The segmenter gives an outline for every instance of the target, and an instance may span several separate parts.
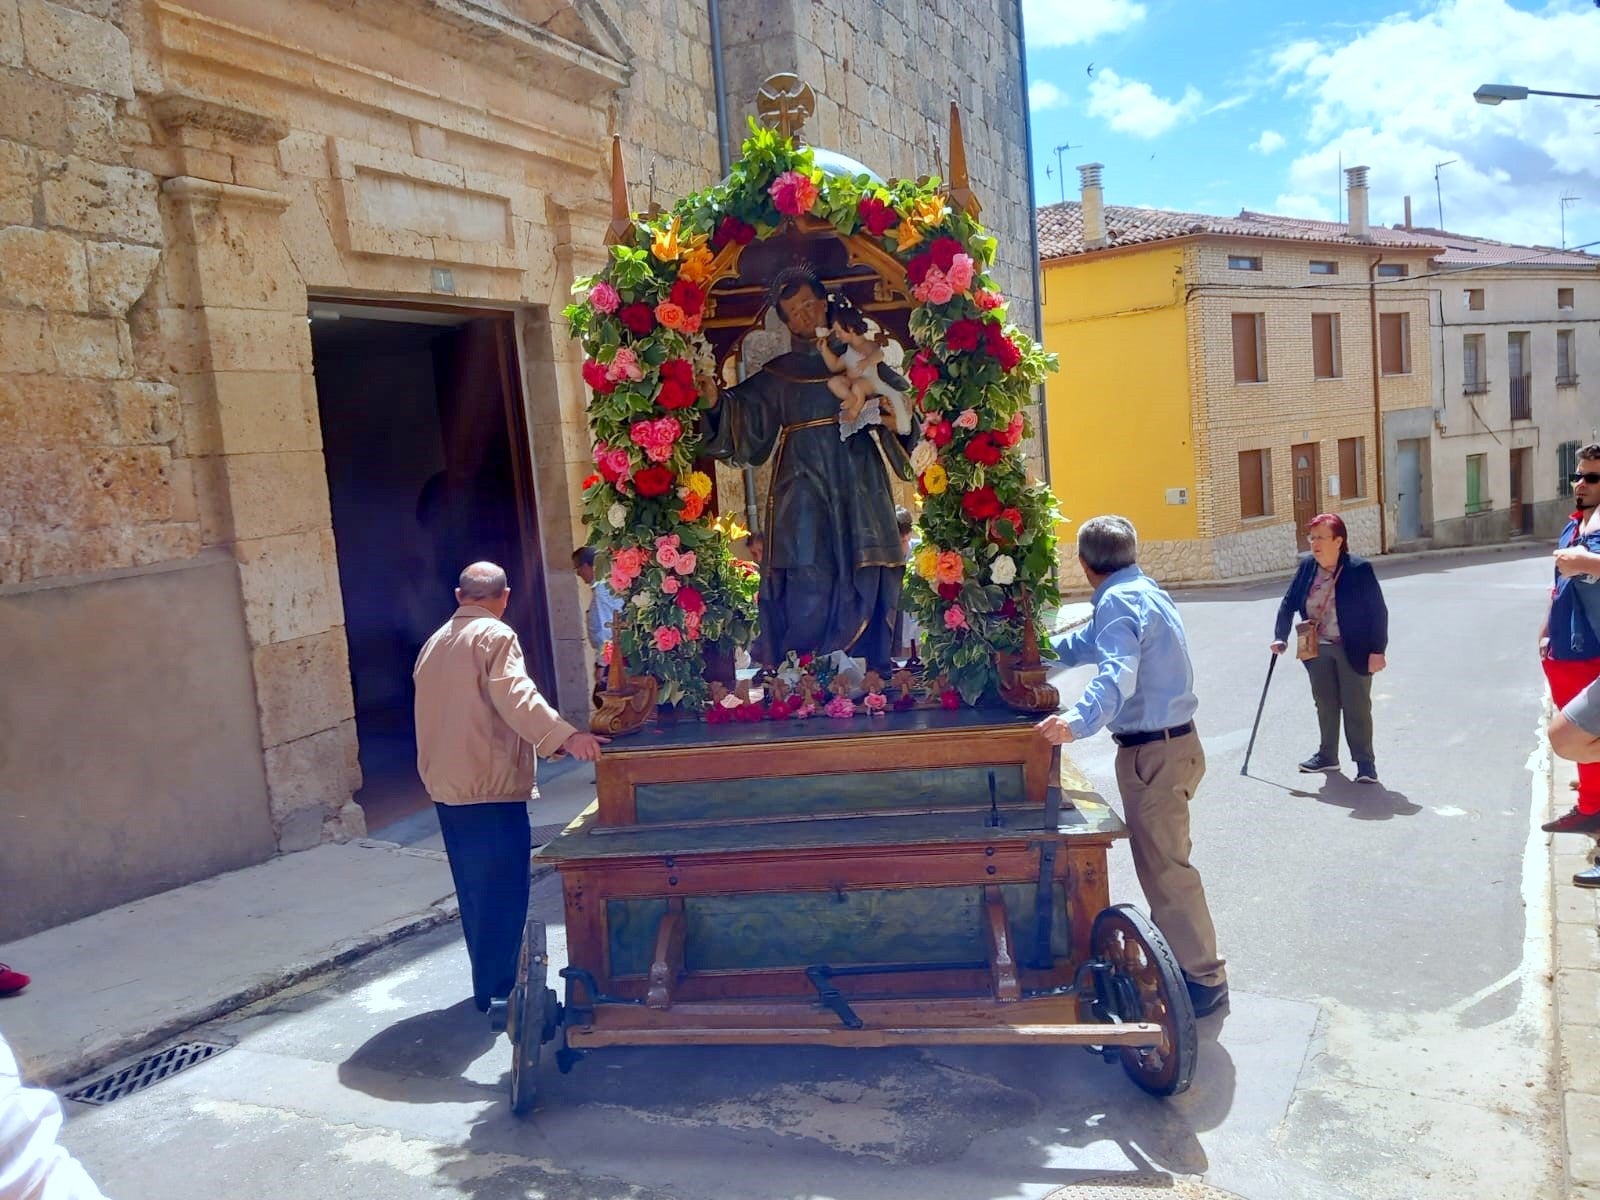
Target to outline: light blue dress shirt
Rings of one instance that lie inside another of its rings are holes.
[[[1066,714],[1074,739],[1086,738],[1106,726],[1115,734],[1168,729],[1191,720],[1198,706],[1184,628],[1171,598],[1135,565],[1113,572],[1093,593],[1093,616],[1088,624],[1061,637],[1055,647],[1064,666],[1078,666],[1093,662],[1099,667],[1080,700]]]
[[[593,595],[587,618],[587,634],[591,647],[598,653],[610,638],[613,619],[624,603],[622,599],[614,594],[605,580],[597,578],[592,585]]]

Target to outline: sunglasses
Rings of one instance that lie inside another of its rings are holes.
[[[1600,472],[1574,472],[1569,477],[1569,481],[1574,484],[1582,482],[1591,485],[1600,484]]]

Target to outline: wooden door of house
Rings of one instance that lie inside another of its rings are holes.
[[[1315,442],[1291,446],[1292,485],[1293,489],[1293,517],[1295,525],[1297,545],[1302,552],[1310,549],[1306,535],[1306,525],[1320,512],[1319,469],[1319,448]]]
[[[1531,532],[1532,506],[1527,491],[1529,486],[1528,471],[1530,451],[1524,447],[1509,451],[1509,489],[1510,519],[1509,526],[1511,535],[1524,535]]]

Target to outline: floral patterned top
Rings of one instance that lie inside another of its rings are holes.
[[[1339,572],[1338,568],[1331,570],[1319,565],[1307,595],[1306,606],[1308,617],[1316,622],[1318,627],[1318,641],[1324,643],[1337,643],[1341,641],[1335,598],[1335,587]]]

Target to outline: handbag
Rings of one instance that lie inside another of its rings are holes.
[[[1319,655],[1318,642],[1319,625],[1314,619],[1296,623],[1296,658],[1301,661],[1316,659]]]

